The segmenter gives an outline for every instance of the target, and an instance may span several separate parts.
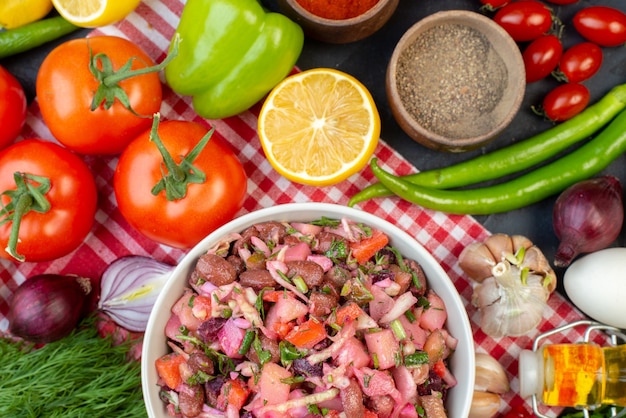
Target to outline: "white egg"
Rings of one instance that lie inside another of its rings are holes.
[[[595,320],[608,325],[620,328],[626,328],[626,248],[609,248],[588,254],[574,261],[566,270],[564,276],[564,286],[566,294],[575,305],[584,313]]]

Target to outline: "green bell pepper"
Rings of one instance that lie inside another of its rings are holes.
[[[178,53],[165,68],[166,83],[178,94],[192,96],[194,111],[206,119],[219,119],[235,115],[248,109],[260,100],[292,70],[302,50],[304,37],[301,27],[282,14],[265,11],[257,0],[188,0],[184,7],[173,43],[179,35]]]

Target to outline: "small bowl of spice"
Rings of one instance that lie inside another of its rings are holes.
[[[338,44],[354,42],[366,38],[380,29],[391,17],[397,7],[400,0],[278,0],[277,2],[282,12],[300,25],[307,37],[324,42]]]
[[[487,17],[475,12],[460,10],[436,12],[414,24],[401,38],[394,50],[387,69],[386,88],[389,104],[395,119],[403,130],[418,143],[435,150],[450,152],[464,152],[483,146],[492,140],[510,124],[521,106],[526,87],[524,64],[519,48],[513,39],[497,24]]]

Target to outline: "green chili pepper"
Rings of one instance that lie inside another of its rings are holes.
[[[455,214],[489,214],[514,210],[535,203],[560,192],[574,183],[589,178],[604,169],[614,160],[626,151],[626,110],[624,110],[605,128],[597,136],[569,154],[509,181],[486,187],[463,190],[448,190],[430,189],[410,183],[381,169],[374,158],[371,162],[371,168],[378,179],[395,194],[406,200],[427,208]]]
[[[472,185],[522,171],[548,159],[576,143],[588,138],[602,128],[620,112],[626,108],[626,83],[615,87],[601,99],[576,116],[528,139],[460,163],[439,169],[430,170],[404,176],[403,180],[417,185],[434,189],[446,189]],[[358,203],[372,198],[388,196],[393,194],[387,187],[380,183],[376,183],[365,188],[350,199],[348,206],[353,206]]]
[[[292,70],[302,50],[304,37],[302,28],[282,14],[265,11],[257,0],[188,0],[183,10],[177,30],[181,40],[178,54],[165,68],[165,78],[170,87],[179,94],[193,96],[193,107],[199,115],[209,119],[217,119],[235,115],[249,108],[261,99]]]
[[[79,27],[70,23],[60,16],[56,16],[37,21],[14,29],[0,32],[0,58],[3,58],[24,52],[66,35],[79,29]]]

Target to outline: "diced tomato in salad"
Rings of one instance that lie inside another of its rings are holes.
[[[199,260],[189,279],[188,288],[174,305],[165,332],[172,351],[155,362],[165,409],[172,417],[295,417],[299,418],[349,416],[368,417],[389,416],[418,417],[418,412],[432,408],[443,411],[448,390],[457,382],[447,365],[456,345],[456,340],[445,328],[447,316],[444,302],[423,282],[424,273],[417,262],[405,258],[393,247],[383,232],[346,219],[334,220],[325,218],[307,223],[264,222],[227,237]]]

